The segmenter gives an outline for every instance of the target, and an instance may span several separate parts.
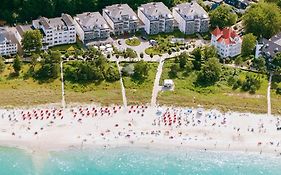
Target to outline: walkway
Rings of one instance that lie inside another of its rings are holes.
[[[117,66],[119,71],[120,77],[120,81],[122,94],[123,104],[126,109],[127,107],[127,102],[126,93],[122,78],[121,69],[119,65],[119,61],[116,61]]]
[[[63,73],[63,61],[60,62],[61,77],[61,81],[62,85],[61,84],[62,96],[62,107],[64,110],[66,105],[65,100],[65,95],[64,84],[64,80],[63,76],[64,78]]]
[[[268,85],[267,92],[267,98],[268,112],[268,116],[271,116],[271,99],[270,94],[271,88],[272,74],[273,73],[270,73]]]
[[[160,59],[159,64],[158,66],[156,75],[153,88],[151,102],[151,106],[156,106],[156,104],[158,93],[161,87],[162,86],[159,86],[160,79],[162,74],[162,70],[164,63],[164,59],[162,59],[164,58]]]

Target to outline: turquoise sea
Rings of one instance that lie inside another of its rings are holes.
[[[138,148],[124,148],[119,148],[87,150],[72,150],[56,152],[52,152],[43,158],[35,158],[30,154],[24,151],[12,148],[0,148],[0,175],[142,175],[159,175],[163,174],[174,175],[180,174],[217,175],[257,175],[261,174],[268,175],[281,175],[281,157],[266,155],[240,153],[220,152],[212,152],[177,150],[165,150]]]

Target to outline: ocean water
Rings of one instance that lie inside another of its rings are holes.
[[[177,150],[165,150],[138,148],[124,148],[101,149],[103,148],[91,150],[72,150],[56,152],[52,152],[45,156],[41,159],[35,158],[30,154],[18,149],[4,148],[0,148],[0,175],[159,175],[163,174],[172,175],[182,174],[215,175],[257,175],[261,174],[268,175],[281,175],[281,157],[266,155],[238,153],[222,152],[212,152]],[[35,161],[41,161],[39,163]]]

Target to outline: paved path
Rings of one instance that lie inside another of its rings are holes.
[[[116,62],[120,75],[120,81],[122,94],[123,104],[126,109],[127,107],[127,100],[126,93],[122,78],[121,69],[119,65],[119,63],[117,60]]]
[[[160,80],[162,73],[164,62],[164,61],[163,57],[161,60],[160,58],[159,64],[157,70],[156,76],[155,77],[153,89],[152,94],[151,102],[151,106],[156,106],[157,104],[156,105],[157,97],[158,93],[161,87],[159,85]]]
[[[271,96],[270,98],[271,85],[272,77],[272,73],[270,73],[268,85],[267,92],[267,98],[268,112],[268,116],[272,115],[271,114]]]
[[[61,81],[62,85],[61,84],[62,96],[62,106],[64,110],[66,105],[65,100],[65,95],[64,84],[64,80],[63,76],[64,78],[63,73],[63,61],[60,62],[61,77]]]

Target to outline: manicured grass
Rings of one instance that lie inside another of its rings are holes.
[[[157,55],[164,53],[162,52],[158,49],[154,47],[150,47],[146,49],[145,48],[145,53],[148,55],[152,55],[150,54],[154,55],[152,56]]]
[[[25,64],[21,73],[19,77],[12,78],[8,75],[13,72],[11,65],[7,65],[6,69],[0,76],[0,106],[8,106],[12,107],[37,105],[51,103],[61,103],[61,82],[59,78],[55,80],[50,82],[40,83],[30,78],[25,79],[24,75],[27,71],[29,69],[29,65]],[[92,103],[90,102],[100,103],[104,105],[113,104],[121,104],[122,102],[121,90],[119,81],[112,83],[102,82],[99,84],[95,84],[81,85],[65,82],[65,92],[66,96],[65,98],[67,103],[74,103],[78,102],[85,103]]]
[[[133,38],[126,39],[125,43],[130,46],[139,46],[141,43],[139,39],[135,37]]]
[[[252,95],[247,92],[243,92],[239,89],[235,90],[232,90],[232,87],[228,86],[226,81],[219,82],[215,85],[208,87],[196,87],[194,84],[197,75],[194,71],[187,76],[183,76],[182,73],[178,73],[178,78],[173,79],[175,86],[175,91],[170,91],[160,92],[158,98],[158,102],[162,105],[173,105],[180,106],[193,107],[202,106],[206,108],[217,108],[225,111],[229,110],[251,112],[266,113],[267,111],[266,88],[267,90],[267,77],[263,77],[261,80],[262,82],[261,87],[256,93]],[[161,80],[162,84],[164,79],[170,79],[168,75],[170,65],[172,64],[172,60],[168,60],[164,65]],[[242,71],[239,73],[239,77],[243,79],[248,72]]]
[[[179,30],[174,30],[173,32],[167,33],[161,33],[153,35],[149,35],[148,38],[151,39],[156,39],[160,37],[163,38],[172,37],[179,38],[192,39],[199,38],[196,35],[196,34],[187,35],[183,33]]]
[[[77,39],[77,43],[73,44],[60,45],[56,46],[50,48],[50,50],[55,51],[73,51],[73,49],[80,49],[84,47],[82,42],[78,40]]]
[[[147,78],[144,82],[140,82],[136,81],[130,77],[123,77],[123,80],[126,91],[126,93],[128,104],[145,104],[150,103],[151,99],[151,98],[156,72],[158,65],[157,63],[149,63],[150,68],[148,77]],[[123,65],[125,64],[120,64]]]

